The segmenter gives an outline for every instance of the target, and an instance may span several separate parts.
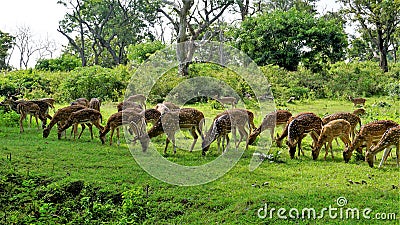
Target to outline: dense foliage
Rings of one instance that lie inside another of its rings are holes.
[[[259,65],[266,65],[271,64],[278,65],[290,71],[295,71],[301,62],[305,67],[317,72],[321,71],[328,62],[334,63],[343,59],[347,45],[347,36],[340,21],[335,19],[317,18],[313,15],[304,11],[298,11],[293,8],[288,11],[276,11],[247,19],[242,23],[240,28],[235,33],[235,38],[234,45],[248,55]]]
[[[260,67],[271,84],[273,93],[277,102],[286,101],[290,96],[299,99],[314,98],[331,98],[336,99],[347,98],[348,95],[369,97],[374,96],[390,96],[394,98],[400,98],[399,82],[400,78],[400,64],[392,64],[389,72],[383,73],[375,62],[353,62],[349,63],[340,62],[331,65],[330,69],[317,73],[300,66],[297,71],[288,71],[277,66],[269,65]],[[29,70],[11,71],[0,77],[0,95],[5,96],[10,93],[21,92],[27,99],[47,97],[52,97],[61,102],[68,102],[80,97],[92,98],[97,97],[107,101],[118,101],[123,99],[126,88],[129,82],[142,82],[135,79],[135,70],[127,66],[119,66],[112,69],[93,66],[91,67],[79,67],[69,72],[54,72],[38,70]],[[155,84],[150,92],[149,102],[160,102],[169,94],[171,90],[185,80],[193,77],[204,76],[214,77],[232,87],[240,97],[253,93],[251,89],[239,75],[232,71],[213,64],[191,64],[189,77],[178,76],[177,68],[171,70],[162,76]],[[208,96],[213,96],[214,87],[209,87]],[[201,101],[207,99],[200,98],[193,101]]]

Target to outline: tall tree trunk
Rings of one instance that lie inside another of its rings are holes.
[[[384,43],[382,31],[381,29],[378,29],[378,47],[380,54],[380,65],[381,69],[385,72],[388,72],[388,68],[387,53],[387,48],[385,48]]]

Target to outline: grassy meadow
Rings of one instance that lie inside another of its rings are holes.
[[[121,134],[121,145],[117,146],[115,138],[113,146],[102,145],[98,137],[98,130],[94,127],[95,140],[91,140],[89,132],[85,131],[81,139],[74,141],[70,138],[57,140],[57,129],[53,128],[48,138],[44,139],[34,125],[30,129],[25,122],[25,132],[20,135],[17,122],[13,127],[0,124],[0,224],[323,224],[398,224],[400,220],[400,179],[394,151],[382,168],[377,168],[381,155],[380,153],[373,169],[368,164],[354,155],[349,163],[344,163],[342,154],[343,144],[333,143],[335,159],[328,155],[327,160],[323,160],[324,150],[323,148],[317,161],[312,160],[311,151],[311,138],[307,136],[303,142],[304,156],[291,160],[286,145],[279,149],[274,142],[270,150],[274,158],[265,160],[255,171],[249,171],[249,165],[253,152],[260,147],[250,146],[235,166],[223,176],[212,182],[197,186],[176,186],[159,181],[145,171],[135,162]],[[294,114],[307,111],[322,116],[341,111],[351,111],[355,109],[350,101],[340,100],[304,100],[276,107],[280,109],[287,109]],[[390,119],[400,123],[400,102],[387,98],[368,98],[365,106],[366,114],[361,117],[363,124],[376,119]],[[205,157],[201,156],[201,140],[200,138],[193,153],[179,148],[174,156],[171,143],[165,158],[180,165],[201,165],[216,159],[219,155],[215,141]],[[289,218],[289,213],[292,208],[299,210],[301,215],[303,208],[314,208],[320,218]],[[222,110],[211,109],[210,104],[203,103],[189,106],[201,110],[207,118],[211,118]],[[103,126],[111,114],[116,112],[116,103],[106,103],[102,106]],[[165,134],[151,140],[161,154],[164,149]],[[359,208],[360,218],[346,218],[347,208]],[[325,208],[338,208],[333,213],[337,218],[331,218],[326,210],[322,217],[321,212]],[[258,115],[256,109],[249,109],[256,113],[255,125],[259,125],[264,115]],[[370,219],[364,219],[362,213],[365,208],[371,208]],[[343,196],[347,203],[339,207],[337,200]],[[284,219],[278,217],[279,208],[288,218]],[[376,217],[390,217],[395,214],[396,218],[380,220]],[[265,131],[259,139],[264,140],[269,136]],[[280,133],[283,128],[278,128],[276,132]],[[183,137],[190,134],[183,132]],[[244,149],[243,141],[240,146]]]

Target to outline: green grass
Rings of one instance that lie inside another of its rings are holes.
[[[97,187],[96,192],[121,193],[137,188],[146,193],[142,200],[146,202],[145,206],[147,215],[143,222],[150,224],[209,224],[213,223],[236,224],[367,224],[398,224],[400,216],[399,173],[394,157],[389,158],[383,168],[369,168],[366,162],[353,159],[348,163],[344,163],[341,152],[343,147],[333,144],[335,160],[328,156],[326,162],[321,155],[317,161],[311,160],[311,138],[306,136],[303,146],[306,156],[290,160],[286,146],[279,148],[273,143],[271,154],[281,150],[280,163],[265,161],[253,172],[248,169],[252,153],[260,147],[251,146],[233,168],[223,176],[212,182],[202,185],[185,187],[168,184],[154,178],[137,165],[125,143],[118,147],[115,140],[113,146],[101,145],[96,127],[94,128],[95,140],[90,140],[89,132],[85,131],[81,139],[74,141],[69,138],[57,140],[56,128],[52,130],[49,138],[43,140],[41,132],[34,128],[26,128],[24,133],[20,134],[17,125],[14,127],[0,126],[0,169],[2,176],[0,183],[1,202],[13,203],[16,205],[0,206],[0,223],[8,217],[9,222],[24,217],[21,213],[29,203],[13,202],[11,198],[26,199],[18,195],[25,192],[9,191],[20,194],[13,197],[4,194],[5,177],[9,172],[20,174],[26,179],[40,175],[52,180],[51,184],[43,185],[37,189],[58,187],[70,182],[83,180],[86,186]],[[398,220],[332,219],[326,214],[324,218],[315,220],[309,219],[279,219],[275,210],[273,218],[259,219],[256,212],[266,204],[271,208],[299,209],[314,207],[318,214],[322,208],[337,207],[336,200],[340,197],[345,197],[348,202],[342,209],[359,208],[360,212],[365,208],[372,208],[371,217],[377,213],[395,213]],[[295,114],[299,112],[310,111],[321,116],[340,111],[350,111],[354,109],[351,102],[344,101],[318,100],[297,102],[278,108],[286,108]],[[366,106],[367,114],[362,117],[363,124],[375,119],[390,119],[400,122],[400,102],[395,102],[389,99],[369,98]],[[200,138],[193,153],[178,148],[175,156],[170,145],[166,156],[168,160],[183,165],[201,165],[211,161],[219,156],[215,142],[211,146],[210,151],[206,157],[202,157],[200,149],[201,143]],[[204,112],[207,118],[211,118],[222,110],[212,110],[208,104],[191,105]],[[109,103],[102,107],[105,124],[108,117],[116,111],[115,104]],[[161,154],[164,148],[165,135],[151,140]],[[125,209],[127,202],[122,205],[112,205],[112,210],[104,210],[110,213]],[[93,214],[89,217],[81,207],[80,216],[88,218],[95,218]],[[121,218],[108,218],[109,223],[117,223]],[[262,116],[256,113],[256,126],[260,123]],[[102,221],[88,220],[87,224],[100,224]],[[268,133],[262,133],[261,141],[266,139]],[[92,207],[90,212],[96,212],[102,209]],[[37,220],[47,218],[45,212]],[[42,209],[44,202],[40,202],[38,208]],[[180,139],[185,141],[185,132]],[[378,102],[387,102],[389,106]],[[107,203],[100,203],[105,207]],[[7,207],[12,209],[6,212]]]

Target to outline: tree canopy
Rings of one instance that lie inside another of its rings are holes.
[[[238,48],[246,53],[259,65],[275,64],[291,71],[297,70],[298,65],[302,63],[308,68],[318,71],[322,69],[322,63],[333,62],[343,59],[347,45],[347,36],[344,31],[342,24],[337,20],[333,19],[317,18],[305,11],[299,11],[292,7],[289,11],[283,11],[279,10],[271,13],[267,13],[251,18],[246,19],[234,33],[234,45]]]
[[[8,51],[13,48],[14,43],[15,37],[14,37],[7,33],[3,32],[0,29],[0,70],[3,69],[10,69],[10,67],[7,60],[9,56],[9,52]]]

